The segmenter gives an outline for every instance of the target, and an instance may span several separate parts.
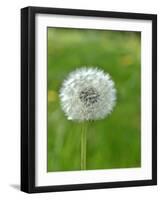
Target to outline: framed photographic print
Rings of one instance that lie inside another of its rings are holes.
[[[85,10],[35,7],[21,8],[21,190],[30,193],[75,190],[107,188],[153,185],[157,185],[157,16],[153,14],[143,14]]]

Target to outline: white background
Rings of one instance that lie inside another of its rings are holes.
[[[129,200],[144,199],[149,200],[153,199],[157,200],[160,199],[161,191],[160,181],[161,177],[160,171],[158,171],[158,186],[135,187],[131,188],[108,189],[84,191],[65,192],[57,193],[31,194],[30,195],[23,193],[18,190],[20,177],[19,173],[20,169],[20,8],[28,5],[39,6],[44,6],[89,9],[106,10],[117,11],[134,12],[157,13],[159,23],[161,16],[161,9],[160,0],[146,1],[148,0],[135,0],[131,1],[127,0],[114,0],[110,1],[106,0],[101,0],[97,1],[91,0],[83,0],[79,1],[73,0],[51,0],[53,1],[45,0],[7,0],[1,1],[0,12],[0,71],[0,114],[0,160],[0,199],[14,199],[18,200],[23,199],[41,199],[69,200],[82,199],[113,199],[111,200],[120,199]],[[158,123],[161,116],[161,108],[158,104]],[[158,124],[158,141],[160,140],[161,125]],[[161,52],[160,39],[158,36],[158,52]],[[158,55],[158,75],[161,75],[159,67],[160,59]],[[158,153],[159,155],[161,152],[160,142],[158,142]],[[158,169],[161,168],[161,161],[158,156]],[[161,35],[161,27],[158,25],[158,35]],[[161,101],[161,94],[158,92],[158,102]],[[158,78],[158,85],[161,85],[161,79]]]

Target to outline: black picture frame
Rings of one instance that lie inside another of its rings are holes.
[[[157,15],[153,14],[126,13],[120,12],[99,11],[93,10],[86,10],[64,9],[56,8],[34,7],[27,7],[21,9],[21,190],[28,193],[47,192],[65,191],[72,190],[96,189],[103,188],[129,187],[134,186],[138,186],[157,185]],[[43,186],[39,187],[35,186],[35,119],[35,54],[35,14],[57,14],[62,15],[99,17],[118,18],[127,19],[150,20],[152,21],[152,179],[148,180],[127,181],[115,182],[92,183],[84,184],[65,185],[53,186]]]

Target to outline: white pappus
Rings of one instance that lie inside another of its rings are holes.
[[[109,74],[104,72],[104,71],[94,67],[82,67],[70,73],[64,81],[60,90],[60,95],[59,93],[61,104],[62,109],[69,120],[79,121],[92,120],[97,120],[102,119],[109,115],[113,109],[113,108],[116,103],[116,91],[114,82],[111,79]]]

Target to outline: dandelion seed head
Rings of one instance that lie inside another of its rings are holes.
[[[116,103],[116,91],[114,83],[110,77],[109,73],[104,73],[104,71],[97,68],[92,67],[86,68],[87,67],[82,67],[70,73],[62,85],[59,96],[60,96],[61,104],[62,109],[69,120],[79,121],[92,120],[97,120],[102,119],[109,115],[112,111]]]

